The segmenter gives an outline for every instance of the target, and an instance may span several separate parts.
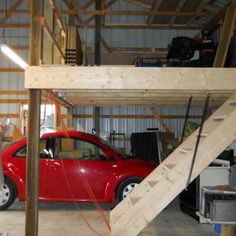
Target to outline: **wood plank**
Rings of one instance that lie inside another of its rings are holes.
[[[12,5],[10,9],[9,10],[10,13],[6,14],[6,16],[2,19],[0,20],[0,24],[5,24],[12,15],[13,14],[15,13],[17,9],[21,4],[23,0],[16,0]]]
[[[26,90],[0,90],[0,95],[28,95],[28,91]]]
[[[152,3],[152,7],[151,8],[152,12],[154,10],[159,10],[159,8],[162,2],[162,0],[155,0],[157,1],[153,0]],[[153,24],[154,20],[155,20],[155,16],[149,16],[147,19],[147,23],[148,25]]]
[[[236,77],[235,79],[236,68],[172,68],[145,68],[121,66],[88,67],[54,66],[31,66],[26,69],[25,78],[25,87],[28,88],[53,89],[68,89],[107,90],[111,92],[110,90],[140,90],[145,90],[168,91],[174,90],[185,91],[215,91],[222,92],[236,89]]]
[[[111,233],[112,236],[125,235],[129,236],[136,235],[164,209],[186,186],[186,182],[188,177],[189,169],[196,140],[196,135],[198,131],[197,129],[190,137],[183,142],[180,146],[139,185],[135,189],[132,193],[112,210],[110,215],[112,232]],[[199,149],[195,163],[191,180],[195,179],[201,172],[205,168],[229,145],[236,139],[236,126],[232,126],[232,124],[236,118],[236,106],[231,106],[229,100],[236,100],[236,94],[234,94],[226,103],[215,112],[215,114],[206,121],[204,125],[203,131],[210,134],[200,142]],[[225,114],[227,118],[220,122],[212,120],[213,116],[220,116]],[[143,197],[131,207],[128,203],[130,202],[130,198],[135,199],[141,196]],[[148,188],[147,186],[150,181],[157,181],[157,184]],[[181,153],[180,150],[186,149],[188,147],[189,152],[185,153]],[[219,135],[224,131],[224,139],[219,139]]]
[[[146,0],[124,0],[127,2],[143,8],[147,8],[150,9],[152,4],[150,1]]]
[[[106,119],[155,119],[157,118],[153,115],[140,115],[142,114],[133,115],[127,114],[129,115],[116,115],[100,114],[100,116],[99,117],[103,119],[105,118]],[[96,116],[92,114],[76,114],[72,116],[74,117],[72,118],[77,119],[82,119],[80,118],[86,119],[92,118],[90,119],[92,119]],[[183,115],[161,115],[159,116],[163,119],[185,119],[185,116]],[[201,119],[201,116],[194,115],[190,115],[189,118],[190,119]]]
[[[104,9],[105,11],[107,9],[111,6],[117,2],[117,0],[111,0],[105,4]],[[89,17],[89,18],[84,21],[84,24],[87,26],[90,22],[94,20],[95,16],[93,15]]]
[[[1,113],[0,116],[0,118],[17,118],[18,119],[19,118],[19,114],[8,113],[8,114]]]
[[[215,59],[213,65],[213,67],[224,67],[225,62],[229,47],[231,39],[233,35],[234,27],[235,29],[236,10],[236,1],[233,1],[227,10],[225,16],[223,24],[220,35],[220,38],[216,54]]]
[[[144,10],[65,10],[61,13],[69,15],[94,15],[94,16],[98,15],[100,16],[109,15],[113,16],[118,15],[139,15],[144,16],[142,15],[157,16],[184,16],[188,17],[199,16],[205,16],[208,14],[204,12],[190,12],[170,11],[166,11],[150,10],[152,11]]]
[[[103,28],[108,29],[202,29],[202,26],[198,25],[199,24],[186,25],[185,23],[183,24],[171,24],[173,25],[167,24],[153,24],[147,25],[149,24],[135,23],[136,24],[130,23],[124,24],[118,23],[120,24],[114,23],[105,23],[107,24],[103,25]],[[90,28],[94,28],[94,24],[87,24],[85,20],[84,24],[81,24],[75,25],[79,28],[83,28],[85,27]]]
[[[25,72],[25,70],[20,68],[0,68],[0,72],[2,73],[6,73],[10,72],[17,73]]]
[[[183,8],[186,1],[187,0],[180,0],[176,9],[177,12],[180,12]],[[176,17],[177,16],[172,16],[170,19],[169,25],[170,23],[170,25],[174,24]]]
[[[0,24],[0,27],[3,28],[29,28],[30,26],[30,24],[26,23],[7,23],[3,24]]]

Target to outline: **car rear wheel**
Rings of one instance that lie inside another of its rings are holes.
[[[117,190],[117,198],[118,202],[122,201],[125,198],[130,194],[133,190],[142,180],[142,178],[138,177],[133,177],[129,178],[123,181],[119,186]]]
[[[7,178],[5,178],[5,182],[4,184],[0,189],[0,210],[4,210],[11,206],[15,199],[16,195],[14,184],[13,185],[12,181]]]

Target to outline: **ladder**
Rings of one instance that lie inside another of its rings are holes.
[[[136,235],[142,231],[176,196],[183,190],[185,189],[189,175],[189,171],[191,164],[195,145],[198,134],[198,128],[194,133],[185,140],[175,151],[170,154],[168,158],[164,161],[149,175],[136,187],[132,193],[128,196],[113,209],[110,214],[111,232],[111,236],[118,236],[122,235],[131,236]],[[220,153],[236,139],[236,127],[235,123],[236,119],[236,94],[233,94],[215,113],[210,116],[204,124],[201,136],[197,154],[190,181],[194,180]]]

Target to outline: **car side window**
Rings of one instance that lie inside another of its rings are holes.
[[[104,160],[104,150],[96,145],[90,142],[80,139],[73,138],[61,137],[62,138],[57,138],[55,144],[55,155],[57,158],[66,159],[89,160]]]
[[[40,157],[43,158],[50,157],[50,159],[53,155],[52,152],[50,148],[48,148],[48,139],[42,139],[41,138],[39,147],[40,153]],[[14,155],[16,157],[26,157],[27,155],[27,147],[25,144],[25,146],[18,150]]]

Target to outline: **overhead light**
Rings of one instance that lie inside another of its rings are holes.
[[[5,44],[2,44],[1,47],[1,51],[7,56],[14,62],[20,66],[21,68],[26,69],[27,66],[28,68],[28,64],[13,51],[10,47]]]

